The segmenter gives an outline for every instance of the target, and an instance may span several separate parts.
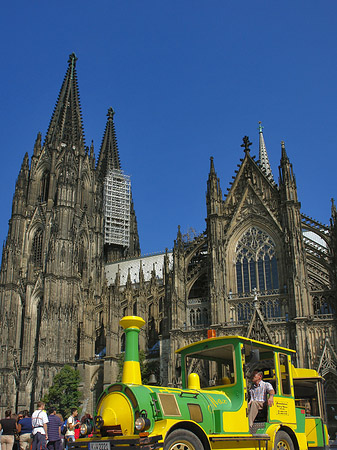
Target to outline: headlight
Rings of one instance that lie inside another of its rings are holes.
[[[81,436],[85,436],[91,434],[92,432],[93,427],[90,421],[84,422],[86,423],[81,424],[80,431]]]
[[[146,417],[138,417],[135,421],[135,427],[137,431],[144,431],[149,429],[151,424],[150,420]]]

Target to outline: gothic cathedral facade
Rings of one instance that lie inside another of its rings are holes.
[[[243,155],[227,195],[223,195],[212,157],[207,184],[206,203],[207,207],[206,228],[201,235],[183,236],[179,227],[173,250],[151,257],[141,257],[136,217],[133,205],[130,181],[121,168],[114,122],[114,112],[110,107],[97,162],[92,147],[85,147],[76,74],[76,56],[72,54],[44,142],[38,134],[31,159],[25,154],[16,183],[8,235],[3,250],[0,278],[1,331],[0,382],[0,408],[31,409],[51,385],[54,375],[66,364],[78,367],[82,376],[84,408],[93,410],[95,401],[101,390],[118,377],[118,355],[123,351],[124,335],[118,324],[122,315],[141,315],[148,323],[140,336],[140,343],[162,384],[180,386],[180,364],[175,352],[177,348],[205,337],[209,328],[215,329],[218,335],[241,335],[296,349],[298,366],[316,368],[324,377],[329,412],[337,411],[337,331],[336,326],[337,212],[333,201],[330,225],[324,225],[301,212],[294,172],[283,142],[277,184],[270,167],[261,124],[259,131],[259,160],[251,155],[251,144],[246,136],[243,141]]]

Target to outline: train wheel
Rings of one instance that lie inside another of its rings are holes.
[[[294,445],[290,437],[286,432],[282,431],[278,431],[276,435],[274,447],[274,450],[294,450]]]
[[[193,433],[187,430],[177,429],[171,433],[165,441],[164,446],[164,450],[204,450],[203,446],[199,438]]]

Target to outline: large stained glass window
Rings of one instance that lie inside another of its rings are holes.
[[[277,264],[275,249],[275,243],[268,234],[257,227],[250,227],[243,235],[237,243],[236,252],[237,293],[251,293],[255,287],[259,292],[279,288]]]

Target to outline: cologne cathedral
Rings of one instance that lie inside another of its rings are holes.
[[[298,366],[316,369],[325,379],[325,392],[330,415],[337,411],[337,331],[336,327],[337,211],[333,201],[329,226],[307,216],[301,210],[293,167],[287,154],[285,144],[281,143],[278,181],[271,171],[261,123],[259,127],[258,159],[253,156],[248,136],[238,148],[242,157],[225,196],[222,191],[212,157],[207,182],[206,204],[207,208],[206,227],[202,235],[182,234],[179,225],[176,240],[162,254],[141,256],[130,178],[122,170],[117,142],[113,109],[108,110],[101,147],[96,159],[93,144],[88,148],[85,144],[76,71],[76,56],[71,54],[66,73],[45,137],[38,133],[31,157],[25,154],[16,182],[8,233],[3,249],[0,277],[1,330],[0,381],[0,410],[32,409],[48,390],[56,373],[67,363],[81,372],[83,410],[93,411],[95,402],[102,389],[115,380],[119,373],[118,357],[124,350],[126,340],[118,321],[125,315],[139,315],[147,321],[140,335],[140,343],[161,385],[180,386],[180,362],[175,352],[178,348],[207,336],[207,330],[214,329],[218,335],[240,335],[295,349]]]

